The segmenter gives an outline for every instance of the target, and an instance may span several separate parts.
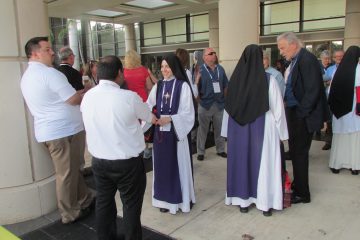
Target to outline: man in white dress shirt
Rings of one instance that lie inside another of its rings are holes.
[[[80,174],[80,164],[81,160],[84,156],[85,138],[85,134],[79,105],[81,101],[81,95],[69,84],[65,75],[53,68],[52,63],[54,58],[54,54],[47,37],[36,37],[29,40],[25,46],[25,51],[29,61],[29,65],[21,80],[21,88],[24,98],[31,113],[34,117],[35,136],[37,141],[43,144],[48,150],[55,166],[56,186],[56,191],[58,206],[62,219],[62,223],[66,224],[71,223],[88,214],[94,198],[85,183],[82,174]]]
[[[125,239],[142,240],[142,233],[140,217],[146,184],[146,176],[142,159],[139,155],[145,148],[144,136],[138,119],[154,123],[156,119],[147,106],[137,94],[131,91],[120,89],[123,79],[123,67],[119,59],[115,56],[106,56],[99,61],[97,75],[99,80],[99,84],[87,92],[84,97],[81,106],[85,128],[87,133],[87,139],[88,149],[93,157],[92,166],[95,179],[97,192],[96,211],[96,221],[98,240],[105,240],[118,239],[116,235],[116,222],[117,210],[114,197],[118,189],[123,205],[123,212]]]

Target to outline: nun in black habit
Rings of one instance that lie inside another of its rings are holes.
[[[240,207],[240,211],[244,213],[248,211],[248,207],[253,204],[267,216],[271,216],[271,209],[282,210],[283,206],[283,202],[280,147],[280,140],[288,140],[288,133],[282,96],[276,81],[274,77],[264,71],[262,49],[256,45],[249,45],[245,49],[230,79],[225,105],[226,112],[229,116],[227,121],[223,121],[223,133],[228,139],[227,189],[225,203],[228,205],[236,205]]]
[[[345,168],[350,169],[353,175],[358,175],[360,168],[360,84],[360,67],[359,63],[360,53],[360,48],[357,46],[351,46],[345,53],[343,58],[336,71],[330,87],[329,100],[330,108],[333,114],[333,135],[329,166],[333,173],[339,173],[340,169]]]

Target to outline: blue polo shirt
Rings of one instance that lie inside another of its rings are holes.
[[[199,90],[200,102],[199,102],[202,107],[208,110],[215,102],[219,109],[219,110],[223,110],[225,101],[224,98],[224,90],[228,85],[228,79],[224,70],[222,66],[216,65],[214,71],[209,67],[207,65],[203,64],[200,69],[201,76]],[[215,93],[213,85],[214,82],[218,82],[220,86],[220,93]]]

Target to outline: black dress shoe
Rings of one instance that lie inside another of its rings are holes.
[[[217,155],[223,157],[223,158],[227,158],[227,153],[223,152],[219,153],[217,153]]]
[[[191,202],[190,203],[190,211],[192,209],[194,204]]]
[[[160,208],[160,212],[164,213],[169,212],[169,210],[164,208]]]
[[[354,175],[358,175],[359,174],[359,170],[351,170],[351,174]]]
[[[202,161],[204,160],[204,155],[198,155],[197,158],[197,160]]]
[[[311,202],[310,198],[301,197],[299,196],[293,195],[291,199],[291,203],[293,204],[302,203],[309,203]]]
[[[322,150],[327,150],[331,149],[331,144],[327,143],[326,143],[325,144],[322,148]]]
[[[340,170],[339,169],[331,168],[330,169],[333,174],[339,174]]]
[[[248,213],[249,209],[248,207],[243,207],[239,206],[241,214],[242,213]]]
[[[263,215],[267,217],[273,216],[272,215],[272,210],[270,209],[267,211],[263,211]]]

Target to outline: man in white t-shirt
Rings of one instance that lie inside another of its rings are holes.
[[[118,189],[123,206],[123,212],[125,239],[142,240],[142,233],[140,217],[146,184],[146,176],[143,163],[140,154],[145,148],[144,136],[138,119],[155,123],[157,118],[151,113],[149,108],[135,92],[120,89],[123,79],[123,68],[119,59],[115,56],[108,56],[101,59],[98,65],[97,75],[100,83],[86,93],[81,104],[81,110],[87,135],[87,141],[88,149],[93,157],[92,165],[97,191],[96,214],[96,227],[99,240],[118,239],[116,233],[116,222],[117,210],[114,197]]]
[[[21,80],[21,88],[24,98],[29,109],[34,118],[35,137],[38,142],[43,144],[48,149],[54,164],[56,177],[56,190],[58,205],[63,224],[71,223],[88,214],[93,203],[94,199],[93,194],[90,192],[85,183],[79,167],[80,161],[83,157],[85,140],[84,135],[84,130],[81,113],[79,107],[82,97],[68,82],[66,76],[51,66],[54,58],[54,54],[47,37],[36,37],[29,40],[25,46],[25,51],[29,61],[29,65]]]

